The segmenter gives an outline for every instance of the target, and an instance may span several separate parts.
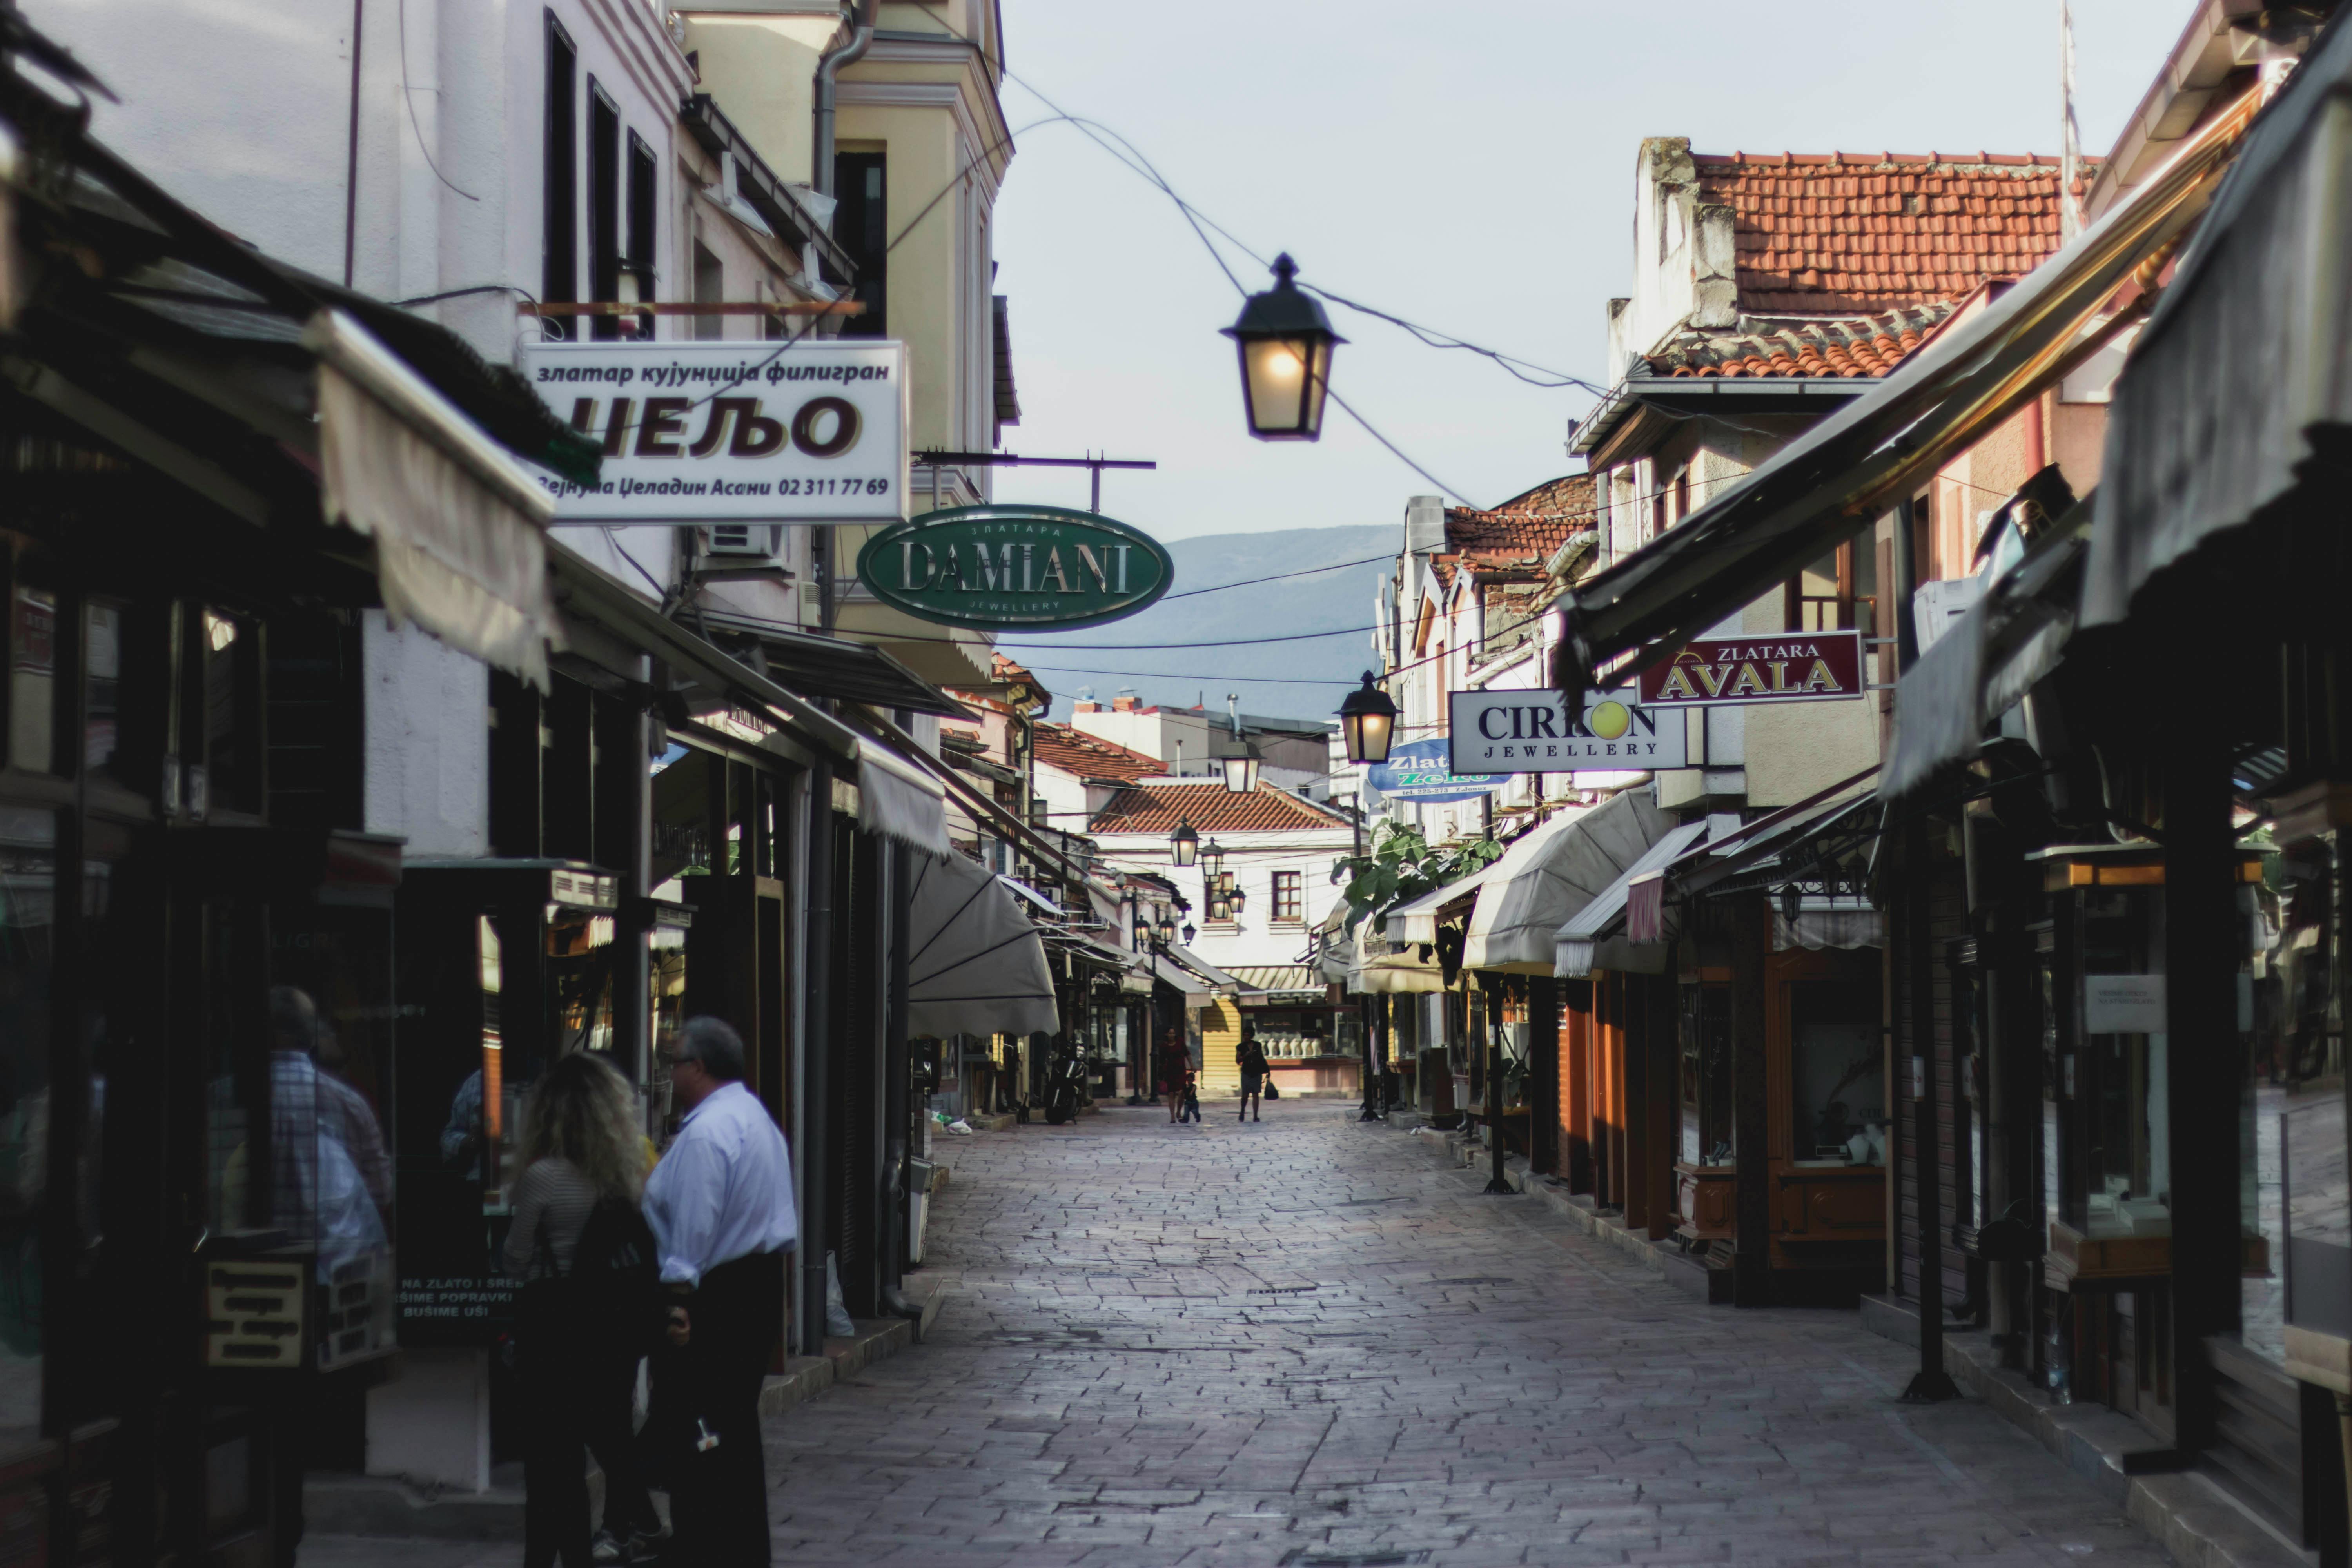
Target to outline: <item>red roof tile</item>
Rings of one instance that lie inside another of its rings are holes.
[[[1733,211],[1738,300],[1741,311],[1766,315],[1850,315],[1958,298],[1989,279],[2021,276],[2059,247],[2058,163],[2032,155],[1835,153],[1695,155],[1700,204],[1727,205]]]
[[[1572,537],[1595,526],[1592,480],[1589,473],[1558,478],[1487,510],[1451,508],[1445,510],[1446,555],[1467,556],[1476,563],[1549,559]]]
[[[1945,300],[1867,315],[1835,319],[1743,316],[1734,329],[1684,328],[1647,358],[1652,374],[1686,377],[1874,377],[1888,374],[1895,363],[1920,346],[1951,314],[1956,302]]]
[[[1039,723],[1034,727],[1034,742],[1035,760],[1082,778],[1126,781],[1167,775],[1167,765],[1158,759],[1104,740],[1067,725]]]
[[[1173,831],[1180,820],[1188,821],[1200,833],[1329,829],[1342,825],[1338,817],[1282,790],[1262,783],[1254,794],[1236,794],[1227,791],[1221,781],[1204,784],[1130,785],[1116,794],[1088,826],[1087,832],[1165,835]]]

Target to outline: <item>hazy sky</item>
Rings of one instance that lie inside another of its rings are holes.
[[[2058,0],[1685,0],[1666,5],[1533,0],[1454,7],[1387,0],[1195,0],[1170,8],[1074,0],[1003,0],[1010,68],[1068,113],[1098,121],[1133,142],[1179,192],[1265,258],[1287,249],[1308,279],[1367,303],[1587,379],[1603,380],[1604,301],[1630,290],[1633,153],[1644,136],[1687,135],[1698,152],[1975,151],[2055,153],[2059,142]],[[1003,442],[1019,454],[1156,458],[1158,472],[1107,475],[1103,510],[1163,536],[1401,521],[1406,497],[1433,489],[1333,408],[1319,445],[1259,444],[1245,434],[1229,325],[1240,300],[1171,202],[1063,122],[1022,133],[997,216],[998,291],[1008,294],[1024,421]],[[1569,469],[1562,425],[1589,408],[1588,394],[1524,385],[1486,360],[1424,348],[1388,324],[1334,309],[1342,336],[1332,384],[1388,437],[1462,498],[1488,506]],[[2194,8],[2189,0],[2074,0],[2079,121],[2086,153],[2108,149]],[[1085,473],[1001,469],[999,499],[1086,505]],[[1015,131],[1053,112],[1016,81],[1003,96]],[[1252,289],[1266,274],[1228,247],[1227,261]]]

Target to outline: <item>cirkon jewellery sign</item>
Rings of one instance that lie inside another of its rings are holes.
[[[1166,549],[1140,531],[1098,514],[1043,506],[982,506],[931,511],[877,531],[859,553],[857,577],[878,599],[928,621],[967,627],[1078,627],[1118,619],[1149,606],[1167,591],[1174,572]]]

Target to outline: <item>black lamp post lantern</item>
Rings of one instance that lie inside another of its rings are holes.
[[[1237,343],[1246,413],[1252,435],[1263,440],[1317,440],[1319,437],[1334,346],[1345,341],[1335,333],[1320,303],[1294,286],[1297,266],[1286,253],[1274,263],[1275,288],[1249,297],[1236,323],[1223,332]]]
[[[1221,758],[1226,791],[1236,794],[1252,794],[1257,788],[1261,759],[1255,742],[1244,741],[1239,752]]]
[[[1156,930],[1159,940],[1163,948],[1175,946],[1177,935],[1176,925],[1172,916],[1163,916],[1158,922]]]
[[[1171,835],[1171,842],[1173,863],[1179,867],[1189,868],[1194,865],[1200,853],[1200,837],[1186,819],[1180,819],[1180,823]]]
[[[1360,689],[1346,697],[1339,711],[1348,759],[1352,765],[1379,764],[1386,763],[1391,748],[1397,709],[1393,700],[1375,687],[1372,672],[1365,671]]]
[[[1195,940],[1197,935],[1197,927],[1188,922],[1182,927],[1181,933],[1184,942],[1188,945]]]
[[[1227,923],[1232,921],[1234,915],[1233,908],[1222,893],[1211,897],[1209,900],[1208,918],[1213,923]]]
[[[1199,866],[1206,882],[1213,884],[1222,879],[1225,852],[1213,837],[1199,851]]]
[[[1244,910],[1246,900],[1245,892],[1235,880],[1228,889],[1224,898],[1234,912],[1237,914]]]

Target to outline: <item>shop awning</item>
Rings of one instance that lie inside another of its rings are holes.
[[[1309,995],[1319,1001],[1328,994],[1328,984],[1317,965],[1234,965],[1228,971],[1244,992],[1294,995]]]
[[[2077,507],[1984,593],[1900,678],[1893,745],[1878,787],[1879,797],[1891,802],[1980,753],[1985,730],[2056,668],[2075,624],[2084,561],[2088,546],[2089,507]]]
[[[1210,963],[1188,948],[1178,947],[1168,950],[1171,960],[1192,973],[1218,994],[1231,995],[1240,991],[1242,984],[1236,976],[1217,966]]]
[[[321,513],[374,542],[379,592],[393,626],[413,621],[444,642],[544,689],[549,685],[547,654],[564,645],[549,587],[545,532],[554,502],[543,486],[357,322],[339,310],[324,310],[310,319],[302,343],[315,354]]]
[[[802,632],[708,605],[697,606],[695,620],[719,635],[757,640],[768,672],[782,684],[805,697],[835,699],[886,709],[978,721],[975,712],[915,673],[886,650],[860,642]]]
[[[1558,816],[1512,845],[1479,890],[1465,943],[1464,967],[1546,975],[1556,973],[1556,934],[1561,925],[1602,892],[1673,826],[1657,807],[1653,788],[1625,790],[1591,811]]]
[[[1009,876],[999,874],[999,880],[1019,897],[1026,900],[1048,916],[1060,919],[1064,912],[1054,900],[1026,883]]]
[[[978,863],[955,851],[941,858],[915,859],[909,906],[908,1027],[915,1034],[938,1037],[1052,1032],[1061,1026],[1041,936],[1013,894]]]
[[[2242,525],[2296,488],[2317,459],[2333,499],[2347,427],[2352,426],[2352,221],[2344,204],[2352,162],[2352,31],[2339,18],[2313,54],[2297,66],[2253,132],[2137,342],[2113,393],[2082,604],[2085,626],[2122,621],[2141,586],[2220,531]]]
[[[1236,995],[1243,987],[1237,977],[1218,969],[1182,949],[1171,949],[1166,956],[1152,955],[1151,967],[1155,979],[1180,992],[1183,1007],[1194,1009],[1210,1005],[1219,995]]]
[[[1617,877],[1556,931],[1554,943],[1556,975],[1581,979],[1599,970],[1647,973],[1663,973],[1671,946],[1664,941],[1634,943],[1622,935],[1630,888],[1635,880],[1658,872],[1706,834],[1708,824],[1703,819],[1668,829]]]
[[[952,852],[946,833],[943,785],[938,780],[871,738],[858,738],[858,818],[861,830],[894,839],[933,855],[942,856]]]
[[[1474,899],[1499,864],[1499,860],[1432,891],[1391,907],[1385,911],[1385,934],[1392,940],[1415,943],[1434,942],[1441,912],[1457,904],[1465,904]],[[1381,918],[1377,913],[1366,922],[1370,923]]]
[[[1358,926],[1354,961],[1346,984],[1351,993],[1370,994],[1437,994],[1446,990],[1444,973],[1433,952],[1427,959],[1421,956],[1425,944],[1406,943],[1376,934],[1369,919]]]
[[[1937,333],[1872,391],[1827,417],[1678,526],[1579,585],[1568,597],[1567,678],[1590,682],[1594,667],[1644,648],[1661,652],[1709,628],[1864,528],[1955,455],[2024,406],[2107,342],[2128,320],[2109,314],[2112,300],[2138,268],[2163,251],[2204,211],[2259,100],[2251,93],[2184,143],[2172,159],[2065,247],[1981,310]],[[2182,376],[2178,395],[2189,401],[2216,384]],[[2346,334],[2314,330],[2312,339],[2342,339]]]
[[[1831,851],[1840,856],[1875,837],[1885,809],[1869,782],[1878,771],[1873,767],[1806,799],[1698,846],[1666,868],[1675,891],[1701,893],[1740,876],[1803,862],[1799,870],[1809,870]]]

